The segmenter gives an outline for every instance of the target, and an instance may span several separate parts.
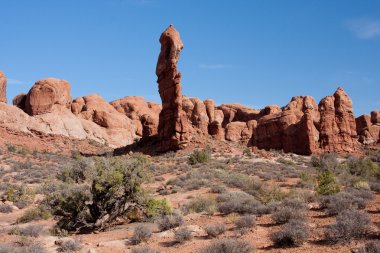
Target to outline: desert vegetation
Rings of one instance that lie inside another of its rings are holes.
[[[236,146],[235,154],[226,154],[214,151],[210,148],[195,150],[189,153],[172,153],[156,156],[149,156],[137,153],[123,156],[84,157],[75,153],[71,156],[27,151],[19,152],[19,147],[10,147],[2,152],[3,166],[1,170],[1,190],[0,219],[10,220],[9,225],[0,231],[0,238],[10,236],[10,240],[0,242],[0,252],[50,252],[53,247],[56,252],[79,252],[93,248],[98,252],[107,252],[107,240],[93,240],[103,234],[116,239],[116,249],[138,252],[169,252],[193,250],[194,244],[196,252],[274,252],[279,248],[291,253],[293,248],[298,248],[311,252],[319,247],[326,246],[341,252],[352,250],[356,252],[377,252],[378,247],[380,209],[379,202],[380,169],[376,153],[363,157],[343,157],[332,154],[323,154],[319,156],[305,157],[274,151],[268,153],[271,158],[263,159]],[[55,236],[55,244],[50,246],[46,236]],[[24,181],[22,174],[39,180]]]

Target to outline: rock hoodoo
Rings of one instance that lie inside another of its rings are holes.
[[[171,24],[162,34],[160,38],[161,48],[156,69],[156,74],[158,78],[159,93],[162,101],[162,110],[159,116],[158,133],[161,150],[174,150],[181,149],[187,146],[188,142],[188,123],[185,112],[182,109],[181,80],[181,73],[178,72],[177,65],[179,59],[180,53],[183,48],[183,44],[179,34]]]
[[[6,92],[6,83],[7,83],[5,74],[0,70],[0,102],[7,103]]]

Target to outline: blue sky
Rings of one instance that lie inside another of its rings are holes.
[[[155,73],[155,68],[160,48],[158,40],[161,33],[169,24],[173,24],[180,33],[185,46],[181,55],[179,67],[182,74],[183,94],[203,99],[212,98],[219,104],[236,102],[257,108],[270,104],[286,105],[295,95],[312,95],[318,103],[321,98],[334,92],[338,86],[342,86],[352,98],[356,116],[380,108],[380,0],[250,0],[46,0],[0,0],[0,67],[8,77],[8,100],[21,92],[27,92],[36,80],[47,77],[54,77],[67,80],[71,83],[73,97],[94,93],[98,93],[108,101],[131,95],[140,95],[151,101],[160,101]]]

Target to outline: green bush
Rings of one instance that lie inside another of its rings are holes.
[[[217,209],[216,205],[217,205],[216,201],[213,199],[202,197],[196,197],[182,207],[186,212],[193,212],[198,213],[205,212],[209,214],[213,214],[216,210]]]
[[[147,179],[146,169],[150,161],[141,155],[135,155],[129,159],[125,159],[118,157],[108,157],[94,158],[91,173],[73,173],[81,176],[72,178],[71,176],[62,178],[64,182],[46,185],[44,191],[47,195],[46,199],[46,203],[50,208],[53,214],[59,218],[58,225],[61,228],[69,231],[73,230],[92,229],[101,230],[110,225],[117,218],[122,217],[129,218],[129,216],[139,213],[146,217],[170,212],[171,209],[166,200],[154,200],[141,188],[141,184]],[[142,219],[142,215],[133,218]],[[64,180],[70,178],[74,180]]]
[[[17,221],[19,223],[26,223],[31,221],[42,220],[46,220],[50,218],[51,217],[51,213],[45,208],[42,206],[38,206],[38,207],[31,209],[27,210]]]
[[[32,203],[34,201],[35,193],[32,189],[23,184],[19,185],[11,185],[5,190],[5,194],[8,201],[12,201],[17,207],[21,209]]]
[[[210,161],[211,159],[211,150],[208,148],[200,150],[194,150],[192,154],[190,154],[188,161],[189,164],[192,165],[200,163],[206,163]]]
[[[158,216],[163,215],[171,214],[173,210],[173,209],[168,200],[166,199],[157,199],[149,197],[146,197],[146,203],[145,201],[146,211],[146,215],[153,218]]]
[[[329,195],[334,194],[340,191],[340,186],[337,181],[334,175],[330,170],[327,170],[323,172],[318,176],[318,186],[316,190],[318,194],[323,195]]]

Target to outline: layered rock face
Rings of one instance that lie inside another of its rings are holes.
[[[57,106],[66,108],[70,108],[71,103],[72,99],[70,93],[70,85],[67,81],[53,78],[40,79],[42,80],[37,81],[29,92],[26,97],[25,104],[25,110],[30,116],[37,115],[52,112],[54,106]]]
[[[5,74],[0,70],[0,102],[7,103],[6,92],[6,83],[7,83]]]
[[[357,136],[355,118],[353,114],[352,104],[351,100],[343,89],[339,87],[333,96],[329,96],[322,99],[319,105],[319,110],[321,114],[320,129],[320,145],[322,150],[332,152],[337,151],[335,150],[346,152],[354,152],[358,150]]]
[[[290,103],[281,110],[277,107],[273,107],[264,108],[260,114],[265,116],[260,117],[257,123],[257,127],[253,131],[253,136],[251,141],[251,145],[266,149],[281,149],[287,152],[291,152],[303,154],[308,154],[315,153],[318,149],[318,133],[316,126],[319,120],[319,115],[318,108],[313,98],[309,96],[300,96],[298,97],[293,97]]]
[[[162,34],[160,38],[161,48],[156,69],[156,74],[158,78],[159,93],[162,101],[162,110],[159,116],[158,134],[159,136],[160,146],[162,150],[175,150],[185,148],[188,143],[188,123],[185,112],[182,109],[181,83],[181,73],[178,72],[177,65],[179,59],[180,53],[183,48],[183,44],[179,34],[171,24]]]

